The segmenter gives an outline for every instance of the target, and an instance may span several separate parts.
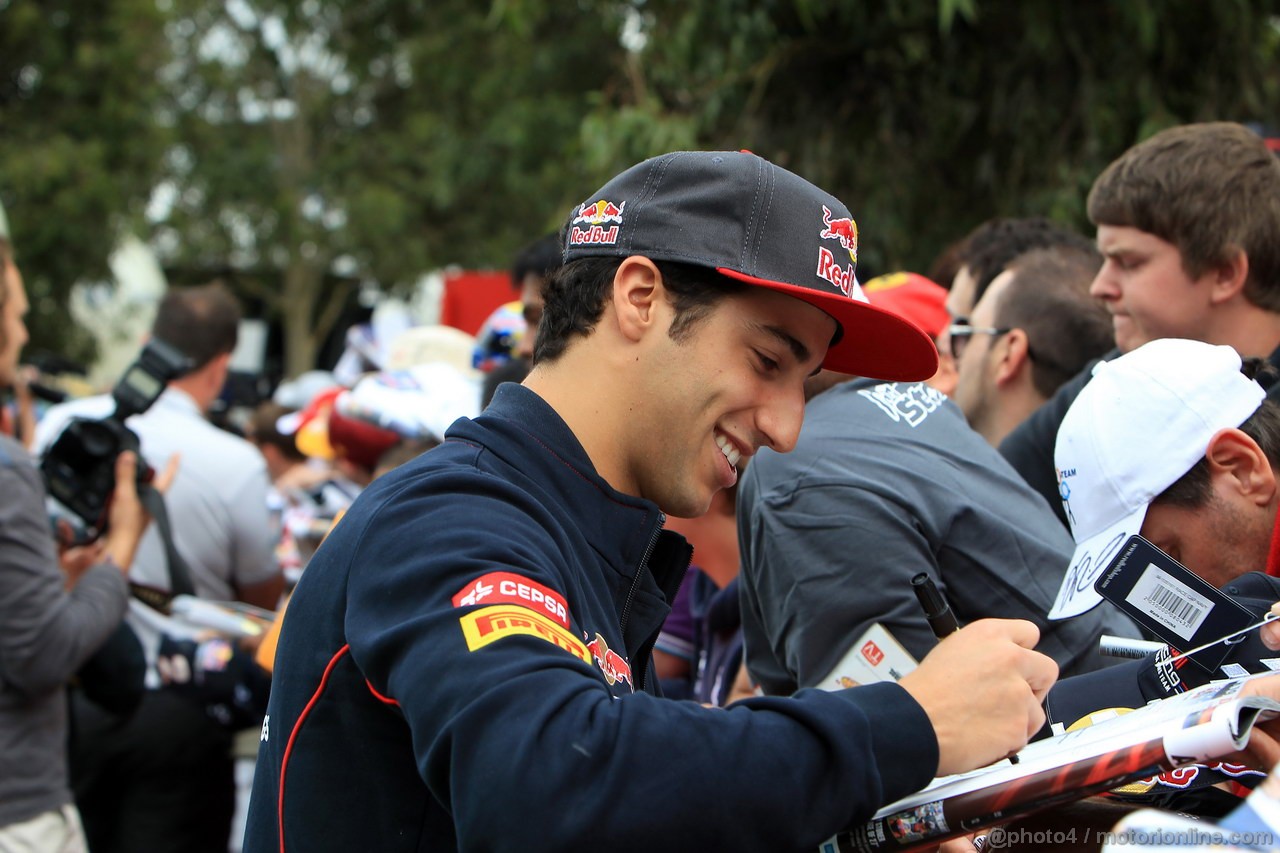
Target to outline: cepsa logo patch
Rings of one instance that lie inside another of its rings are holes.
[[[521,604],[548,616],[565,628],[570,627],[566,601],[560,594],[545,586],[516,574],[507,572],[490,572],[469,583],[453,596],[452,603],[455,607],[500,603]]]
[[[469,650],[473,652],[504,638],[515,636],[531,636],[541,639],[567,651],[587,663],[592,663],[591,653],[583,643],[566,630],[548,618],[521,605],[495,605],[469,612],[461,616],[460,623]]]
[[[634,691],[634,685],[629,664],[625,658],[609,648],[604,638],[598,632],[594,640],[587,644],[587,648],[591,653],[600,667],[608,683],[612,685],[620,681],[626,681]]]

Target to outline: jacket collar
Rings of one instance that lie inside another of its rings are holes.
[[[505,382],[499,387],[486,411],[475,419],[455,422],[446,433],[446,438],[481,445],[527,477],[531,488],[544,492],[552,504],[572,508],[593,548],[622,574],[631,578],[656,543],[665,518],[655,503],[619,492],[600,477],[581,443],[556,411],[532,390],[520,385]]]

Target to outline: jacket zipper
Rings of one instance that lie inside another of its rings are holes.
[[[626,631],[635,595],[641,580],[642,573],[646,568],[661,532],[665,524],[665,514],[659,512],[658,523],[652,533],[629,589],[625,600],[620,622],[621,634],[625,651]],[[635,688],[637,692],[643,692],[644,684],[647,679],[647,665]]]
[[[661,630],[661,625],[642,645],[638,650],[637,657],[643,668],[637,681],[639,685],[637,689],[643,692],[644,686],[647,682],[647,664],[651,658],[651,654]],[[686,575],[691,563],[691,551],[690,558],[685,561],[684,570],[680,577]]]

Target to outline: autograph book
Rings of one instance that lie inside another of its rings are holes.
[[[1212,683],[1095,724],[1031,743],[1018,754],[1017,764],[1004,760],[970,773],[938,778],[923,790],[884,807],[866,824],[841,833],[821,845],[819,853],[845,853],[849,851],[907,851],[934,846],[944,840],[1056,805],[1073,801],[1189,764],[1211,762],[1244,748],[1255,720],[1278,716],[1280,704],[1261,696],[1240,696],[1242,686],[1255,675]]]

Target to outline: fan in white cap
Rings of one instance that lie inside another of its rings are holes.
[[[1092,585],[1122,544],[1141,529],[1151,502],[1185,474],[1204,456],[1211,438],[1222,429],[1238,427],[1256,411],[1266,397],[1262,387],[1241,373],[1241,359],[1233,348],[1180,339],[1160,339],[1147,344],[1112,361],[1100,363],[1062,421],[1054,453],[1060,492],[1077,547],[1049,617],[1056,620],[1084,613],[1102,600]]]

